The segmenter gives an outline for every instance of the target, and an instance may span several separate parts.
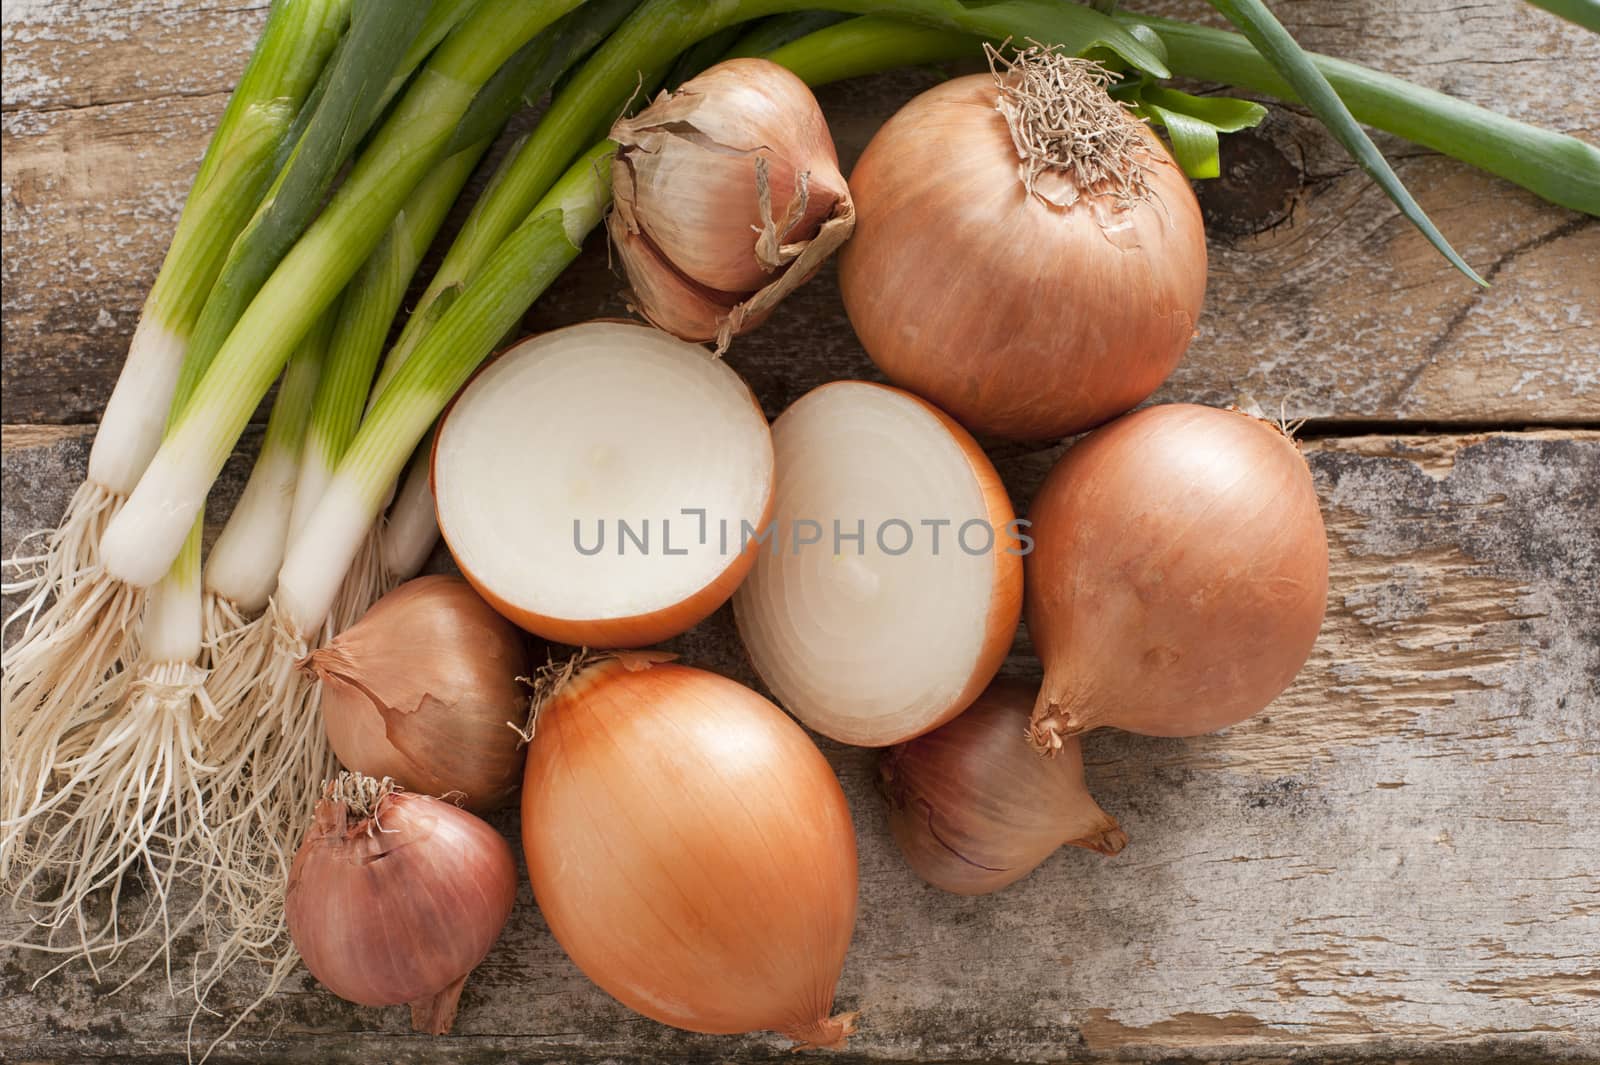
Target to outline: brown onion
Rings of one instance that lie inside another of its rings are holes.
[[[618,120],[609,136],[620,144],[612,166],[616,202],[607,225],[631,285],[634,304],[649,321],[687,340],[720,342],[759,324],[786,294],[810,277],[852,231],[853,208],[824,117],[807,85],[787,69],[762,58],[740,58],[717,64],[633,116]]]
[[[390,777],[407,790],[436,795],[460,795],[465,808],[482,814],[509,802],[520,782],[524,751],[512,723],[522,724],[529,694],[518,678],[529,672],[524,636],[459,577],[436,575],[413,579],[385,595],[356,624],[310,655],[304,666],[322,681],[321,706],[329,743],[344,768],[373,777]]]
[[[855,236],[840,254],[840,285],[850,320],[867,353],[892,381],[935,402],[973,432],[1026,440],[1052,438],[1086,429],[1137,405],[1167,378],[1192,339],[1205,288],[1206,252],[1201,214],[1190,184],[1153,133],[1106,96],[1099,77],[1083,62],[1029,48],[1011,70],[952,79],[917,97],[882,126],[849,178],[858,214]]]
[[[726,1034],[772,1029],[807,1045],[838,1046],[853,1028],[853,1016],[830,1016],[834,990],[852,934],[856,905],[856,850],[849,809],[830,766],[799,726],[757,693],[717,674],[631,655],[587,666],[550,697],[533,725],[522,799],[522,830],[530,881],[552,933],[578,966],[605,991],[648,1018],[691,1031]]]
[[[516,893],[516,871],[509,845],[489,824],[445,801],[394,789],[393,782],[343,772],[328,786],[291,868],[285,906],[290,937],[314,977],[342,998],[370,1007],[411,1003],[414,1027],[437,1035],[449,1032],[467,975],[484,959],[508,919]]]
[[[1084,786],[1081,751],[1076,737],[1065,739],[1056,759],[1040,759],[1027,742],[1028,721],[1037,686],[1004,678],[995,681],[966,711],[940,728],[887,751],[880,763],[880,785],[888,802],[890,828],[909,865],[928,884],[957,894],[976,895],[994,892],[1026,876],[1063,844],[1115,855],[1127,844],[1126,832],[1094,802]]]
[[[1029,510],[1035,549],[1026,561],[1025,592],[1029,632],[1047,673],[1031,720],[1035,744],[1057,750],[1062,738],[1103,724],[1146,735],[1190,736],[1225,728],[1261,710],[1289,684],[1305,661],[1320,629],[1327,593],[1328,549],[1318,501],[1308,466],[1294,442],[1277,425],[1240,412],[1179,404],[1146,408],[1098,430],[1067,452],[1050,473]]]

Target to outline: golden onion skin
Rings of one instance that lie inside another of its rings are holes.
[[[1124,209],[1107,197],[1089,196],[1062,208],[1029,193],[1018,174],[1019,157],[1005,118],[997,109],[994,77],[982,74],[951,80],[915,98],[880,128],[848,179],[857,210],[856,233],[840,254],[840,284],[848,316],[865,350],[892,382],[931,400],[976,434],[1020,440],[1051,439],[1088,429],[1132,408],[1155,391],[1175,367],[1193,337],[1204,294],[1207,262],[1202,217],[1190,184],[1154,133],[1131,117],[1148,143],[1145,199]]]

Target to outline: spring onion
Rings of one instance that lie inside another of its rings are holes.
[[[163,443],[126,504],[106,529],[101,545],[108,579],[141,588],[156,582],[176,556],[208,490],[252,413],[299,339],[375,249],[402,202],[445,153],[453,133],[479,87],[530,38],[578,1],[555,0],[539,5],[486,5],[475,10],[435,51],[396,105],[331,201],[263,285],[221,347],[189,405]]]
[[[166,756],[188,743],[173,733],[190,725],[163,719],[163,707],[143,700],[136,713],[105,718],[105,710],[123,701],[135,674],[119,667],[128,633],[137,630],[140,596],[101,579],[99,548],[104,525],[132,489],[156,447],[203,304],[235,241],[292,144],[297,112],[311,93],[350,13],[350,0],[274,3],[254,54],[206,152],[163,265],[148,298],[91,454],[89,473],[42,556],[31,560],[37,573],[19,586],[29,594],[11,620],[25,618],[22,637],[7,651],[4,665],[4,800],[0,871],[19,901],[44,903],[35,917],[44,938],[27,946],[90,958],[110,955],[159,927],[166,916],[162,896],[178,858],[173,840],[193,832],[195,819],[165,824],[185,803],[172,787],[185,765]],[[82,906],[88,894],[114,886],[141,869],[153,876],[151,899],[130,935],[119,926],[117,911],[93,915]],[[184,615],[173,621],[164,595],[152,601],[158,632],[199,642],[198,619]],[[138,748],[132,756],[146,772],[116,777],[122,792],[100,786],[107,757]],[[193,681],[193,662],[156,679],[186,683]],[[77,801],[85,794],[107,796],[86,810]],[[55,935],[72,926],[72,940],[58,943]],[[118,806],[122,794],[137,801]]]
[[[40,553],[10,560],[25,575],[3,591],[24,596],[4,627],[22,626],[2,656],[6,786],[0,840],[0,878],[5,877],[18,852],[21,813],[43,800],[51,767],[56,761],[57,722],[33,720],[47,705],[87,711],[114,698],[118,682],[113,674],[122,635],[138,615],[137,595],[88,578],[98,575],[103,529],[133,488],[156,449],[192,331],[232,243],[249,218],[288,149],[295,115],[312,89],[349,16],[351,0],[277,1],[271,8],[262,36],[209,144],[159,273],[147,298],[124,365],[91,451],[88,475]]]

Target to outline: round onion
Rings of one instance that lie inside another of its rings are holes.
[[[851,231],[854,213],[825,119],[808,86],[790,71],[764,58],[738,58],[715,65],[635,115],[619,119],[609,134],[619,145],[612,167],[616,203],[607,226],[631,285],[633,303],[651,322],[685,339],[720,341],[759,325],[787,292],[809,278]]]
[[[757,670],[782,704],[813,729],[846,743],[879,747],[901,742],[944,723],[971,703],[994,676],[1013,640],[1021,610],[1022,566],[1013,509],[993,467],[971,436],[931,405],[895,388],[864,382],[836,382],[817,388],[793,404],[772,426],[777,465],[774,542],[761,555],[734,601],[738,629]]]
[[[1095,802],[1085,788],[1079,743],[1075,737],[1065,739],[1056,759],[1040,759],[1027,742],[1028,720],[1038,686],[1010,679],[998,679],[968,709],[942,727],[886,752],[880,764],[880,785],[889,805],[889,826],[909,865],[928,884],[957,894],[976,895],[994,892],[1024,877],[1063,844],[1083,847],[1108,855],[1118,853],[1128,841],[1125,832]]]
[[[291,868],[285,906],[290,937],[313,976],[342,998],[370,1007],[411,1003],[414,1027],[437,1035],[449,1032],[467,975],[485,958],[510,915],[516,892],[516,871],[509,845],[489,824],[447,802],[394,789],[392,783],[343,772],[327,789]]]
[[[529,671],[523,635],[457,576],[433,575],[410,580],[384,596],[357,623],[308,656],[304,666],[321,680],[321,709],[330,746],[344,768],[376,778],[389,777],[408,791],[457,797],[467,809],[484,814],[506,804],[519,786],[524,755],[518,733],[507,725],[526,718],[527,692],[518,679]]]
[[[1326,602],[1328,551],[1318,501],[1308,466],[1293,441],[1275,424],[1235,411],[1179,404],[1146,408],[1098,430],[1067,452],[1047,477],[1030,510],[1035,547],[1027,562],[1028,630],[1047,673],[1031,721],[1034,742],[1053,749],[1062,737],[1104,725],[1148,735],[1189,737],[1237,723],[1262,709],[1290,683],[1308,656],[1321,624]]]
[[[552,641],[588,647],[641,647],[688,630],[725,602],[753,563],[740,531],[762,527],[771,504],[774,459],[767,422],[749,389],[733,370],[704,349],[638,323],[592,322],[529,338],[506,351],[466,386],[446,413],[437,434],[432,468],[440,530],[463,575],[496,609],[522,627]]]
[[[700,670],[628,657],[591,664],[558,690],[538,712],[529,749],[522,803],[522,830],[530,881],[551,931],[576,964],[604,990],[646,1017],[683,1029],[723,1034],[770,1029],[809,1045],[839,1045],[852,1028],[852,1016],[830,1017],[834,990],[852,934],[856,903],[856,850],[848,806],[829,765],[805,733],[768,701],[732,680]]]
[[[840,284],[848,316],[867,353],[892,381],[933,401],[974,432],[1024,440],[1053,438],[1086,429],[1137,405],[1168,377],[1192,338],[1205,288],[1206,254],[1201,213],[1187,180],[1153,133],[1112,101],[1083,61],[1028,50],[1010,71],[952,79],[915,98],[878,130],[849,178],[857,212],[856,233],[840,254]],[[1090,177],[1076,181],[1062,161]]]

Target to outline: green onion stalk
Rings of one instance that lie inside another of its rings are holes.
[[[262,285],[214,357],[193,398],[164,441],[127,502],[106,529],[101,546],[109,579],[141,589],[158,581],[176,557],[209,489],[255,408],[301,338],[373,252],[406,198],[447,152],[453,134],[477,92],[512,54],[579,0],[553,0],[540,4],[485,4],[476,8],[438,47],[401,96],[330,202]]]
[[[157,448],[192,331],[233,241],[244,227],[290,147],[295,116],[312,89],[349,16],[351,0],[278,0],[271,8],[260,40],[206,150],[165,258],[143,308],[125,362],[92,447],[87,476],[39,553],[10,560],[23,577],[3,590],[24,597],[3,627],[22,626],[3,654],[0,707],[0,882],[12,883],[18,903],[32,898],[43,870],[35,864],[19,872],[15,864],[33,822],[22,815],[46,801],[53,766],[71,754],[59,742],[117,698],[125,681],[116,670],[123,634],[134,626],[140,606],[136,594],[91,579],[99,573],[101,538],[107,524],[131,492]]]
[[[443,156],[454,131],[478,90],[513,52],[577,0],[537,5],[480,4],[443,40],[410,82],[332,199],[268,276],[216,352],[189,401],[175,414],[162,444],[134,492],[106,528],[101,540],[103,568],[88,582],[99,594],[136,599],[180,563],[173,580],[187,597],[200,594],[192,555],[178,556],[198,548],[197,526],[207,491],[250,414],[300,342],[382,238],[405,199]],[[183,714],[169,712],[175,732],[160,743],[195,744],[193,725]],[[131,760],[133,772],[115,779],[140,778],[139,767],[156,756],[141,747],[119,756]],[[104,830],[112,836],[128,821],[129,812],[107,808]],[[114,761],[108,753],[82,781],[92,786]],[[154,689],[140,702],[172,705]],[[132,716],[123,708],[105,718],[113,725]],[[166,511],[169,520],[151,521],[150,504]],[[388,70],[372,75],[380,89],[391,82]],[[248,869],[223,869],[221,876],[244,879]],[[130,848],[147,848],[151,841],[136,836],[127,841]],[[209,470],[202,478],[191,475],[198,462]],[[300,789],[309,795],[316,781],[306,780]],[[229,950],[242,941],[238,934],[229,936]],[[304,728],[321,728],[312,714]],[[316,750],[301,739],[295,750]],[[248,394],[247,410],[237,405]],[[342,151],[344,137],[332,141]],[[196,604],[193,616],[205,616]]]
[[[390,329],[423,256],[491,141],[485,140],[449,157],[420,185],[375,252],[354,279],[342,303],[325,385],[319,390],[297,477],[289,529],[291,538],[304,525],[358,427]],[[375,536],[364,547],[346,578],[332,622],[334,632],[349,627],[388,587]]]
[[[471,9],[460,0],[413,0],[399,5],[380,0],[357,0],[350,29],[318,89],[301,134],[286,164],[235,245],[201,315],[179,383],[180,394],[191,395],[251,301],[316,214],[336,176],[392,98],[427,56],[429,48]],[[316,378],[334,324],[330,311],[299,340],[302,352],[291,360],[266,438],[243,496],[219,539],[206,568],[203,603],[198,588],[200,570],[191,563],[175,566],[162,581],[192,591],[194,610],[204,618],[204,640],[214,662],[228,659],[239,645],[239,630],[266,605],[287,538],[290,505]],[[219,697],[213,695],[225,716],[234,701]],[[201,537],[201,520],[190,529],[190,540]]]
[[[1511,181],[1556,205],[1600,217],[1600,149],[1576,138],[1527,124],[1478,106],[1348,61],[1311,53],[1311,59],[1359,121]],[[1118,21],[1153,29],[1165,46],[1167,60],[1175,75],[1233,86],[1297,103],[1299,98],[1284,78],[1239,34],[1162,18],[1118,13]]]
[[[237,238],[293,144],[296,116],[311,93],[350,16],[351,0],[282,0],[272,5],[262,36],[208,146],[159,274],[147,298],[124,365],[91,451],[88,475],[41,555],[17,561],[33,566],[33,576],[5,591],[27,591],[27,598],[6,625],[23,618],[22,633],[5,655],[0,820],[0,873],[18,906],[29,905],[42,940],[19,945],[90,959],[113,954],[158,927],[164,907],[150,906],[132,934],[122,934],[115,907],[92,916],[85,906],[88,894],[115,888],[141,868],[157,877],[149,895],[158,897],[176,858],[161,809],[182,769],[158,758],[150,773],[124,782],[144,788],[152,803],[125,819],[105,803],[80,815],[77,800],[96,784],[97,753],[108,743],[158,748],[171,737],[131,720],[108,732],[103,726],[107,709],[125,699],[135,674],[120,665],[128,635],[139,630],[140,595],[100,580],[102,533],[155,453],[204,302]],[[73,927],[71,940],[57,943],[58,932]]]

